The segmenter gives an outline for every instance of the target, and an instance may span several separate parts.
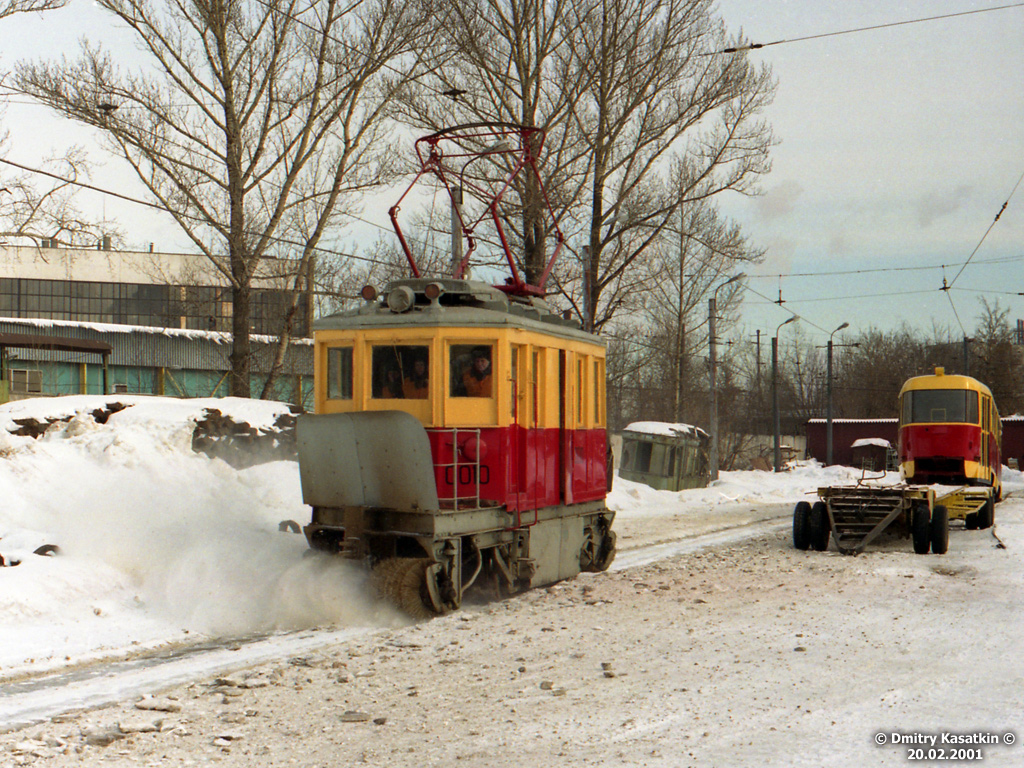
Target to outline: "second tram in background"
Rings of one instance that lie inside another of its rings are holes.
[[[911,378],[902,387],[899,398],[899,453],[901,474],[908,483],[923,484],[961,485],[992,488],[990,500],[980,511],[963,514],[967,529],[988,528],[993,524],[994,504],[1001,499],[1001,421],[992,393],[987,386],[969,376],[945,374],[944,368],[936,368],[934,374]],[[955,519],[960,516],[951,509],[950,518]]]
[[[1001,497],[1000,418],[990,389],[972,377],[946,374],[942,368],[936,368],[934,374],[909,378],[899,394],[899,443],[900,471],[904,484],[886,485],[883,477],[849,486],[819,487],[817,503],[799,502],[793,512],[793,541],[796,548],[826,550],[831,539],[843,554],[857,554],[889,528],[912,539],[916,554],[944,554],[948,547],[949,520],[962,519],[967,529],[989,528],[993,525],[995,504]]]

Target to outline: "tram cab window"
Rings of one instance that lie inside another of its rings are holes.
[[[493,393],[492,349],[491,345],[467,344],[465,345],[451,345],[450,350],[450,394],[454,397],[491,397]]]
[[[328,349],[328,358],[327,395],[328,399],[341,400],[351,400],[353,396],[353,351],[351,347],[335,347]]]
[[[906,423],[977,423],[979,412],[977,392],[960,390],[913,390],[905,394],[903,412]]]
[[[377,399],[427,399],[429,392],[429,347],[422,345],[379,345],[372,348],[372,379],[371,384],[373,397]]]

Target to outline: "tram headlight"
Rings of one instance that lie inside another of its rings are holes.
[[[389,292],[387,298],[387,306],[394,312],[398,313],[405,312],[413,306],[415,299],[415,295],[411,288],[407,286],[399,286]]]
[[[363,299],[368,302],[374,301],[378,297],[377,289],[371,285],[366,285],[361,288],[360,294]]]
[[[465,459],[474,462],[483,460],[487,455],[489,447],[487,443],[483,438],[479,438],[472,436],[460,445],[460,451]]]
[[[433,301],[439,298],[444,291],[444,288],[442,284],[438,282],[431,282],[426,285],[424,289],[424,293],[429,300]]]

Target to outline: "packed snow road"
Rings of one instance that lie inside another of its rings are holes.
[[[176,685],[234,672],[276,659],[316,652],[373,632],[384,632],[374,625],[341,629],[302,630],[264,636],[193,642],[170,649],[139,654],[127,653],[128,658],[101,660],[70,670],[35,675],[25,672],[19,679],[0,684],[0,732],[10,731],[73,711],[95,708]],[[647,546],[638,546],[620,553],[610,570],[617,571],[644,565],[684,553],[694,552],[762,536],[788,524],[770,518],[716,531]]]
[[[151,691],[155,696],[53,721],[0,736],[0,754],[13,764],[138,766],[142,765],[307,766],[358,764],[389,766],[643,765],[648,766],[904,766],[920,755],[980,754],[986,765],[1016,766],[1024,763],[1018,735],[1023,671],[1017,653],[1024,618],[1024,503],[1014,497],[997,507],[997,531],[966,531],[955,525],[947,556],[914,556],[908,540],[890,539],[858,557],[794,550],[784,525],[758,537],[604,574],[587,574],[564,583],[412,626],[386,630],[251,667],[244,671]]]

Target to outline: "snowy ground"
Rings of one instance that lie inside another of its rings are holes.
[[[194,679],[152,689],[165,711],[139,709],[133,696],[108,709],[59,718],[0,736],[0,764],[91,765],[346,765],[565,765],[736,766],[903,765],[910,746],[874,745],[875,734],[985,733],[1001,739],[1018,729],[1024,674],[1017,644],[1024,628],[1024,499],[1012,498],[997,507],[995,532],[954,529],[946,556],[914,556],[907,541],[889,541],[857,558],[792,550],[787,520],[795,502],[820,486],[853,481],[852,470],[806,466],[776,476],[759,472],[726,473],[713,488],[672,493],[618,480],[611,498],[625,566],[631,553],[661,552],[667,559],[580,578],[496,604],[468,606],[459,614],[412,626],[365,595],[362,573],[334,560],[304,557],[303,537],[278,532],[279,520],[306,520],[295,464],[281,461],[241,471],[191,452],[191,425],[211,403],[240,420],[271,423],[284,406],[243,401],[171,401],[144,397],[100,426],[87,414],[95,400],[64,399],[84,412],[37,440],[0,434],[0,555],[21,565],[0,569],[0,702],[45,671],[102,669],[99,663],[205,639],[328,626],[336,635],[306,632],[312,651],[258,659],[220,682],[197,668]],[[673,541],[728,529],[742,532],[753,521],[768,521],[768,534],[671,556]],[[1024,765],[1019,745],[982,745],[986,764]],[[57,400],[0,406],[0,425],[56,405]],[[1007,471],[1007,491],[1024,490],[1021,474]],[[56,558],[32,554],[42,543],[61,546]],[[375,630],[347,637],[353,628]]]

